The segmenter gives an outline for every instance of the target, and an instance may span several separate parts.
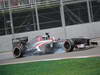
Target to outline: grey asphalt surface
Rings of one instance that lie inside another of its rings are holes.
[[[53,54],[43,55],[33,56],[29,56],[21,58],[16,59],[15,57],[14,59],[12,52],[4,53],[0,53],[0,65],[9,64],[23,63],[28,62],[32,62],[41,61],[48,60],[59,59],[63,59],[67,58],[65,59],[74,57],[87,56],[100,56],[100,46],[96,46],[98,47],[88,49],[84,50],[86,49],[82,50],[84,49],[80,50],[74,50],[76,51],[66,53],[66,52],[59,53]]]

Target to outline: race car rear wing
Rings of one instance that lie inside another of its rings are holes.
[[[13,48],[20,42],[24,44],[25,43],[28,41],[28,37],[27,36],[25,37],[13,38],[12,41]]]

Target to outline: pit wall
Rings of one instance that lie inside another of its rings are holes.
[[[0,51],[8,51],[12,50],[12,38],[24,37],[28,36],[29,41],[35,37],[36,36],[40,35],[44,35],[46,33],[44,32],[49,32],[51,36],[53,36],[57,38],[66,39],[69,38],[67,39],[71,38],[86,37],[91,38],[95,38],[100,37],[100,22],[94,22],[92,23],[79,24],[77,25],[68,26],[65,28],[66,30],[66,38],[65,37],[64,29],[61,27],[57,28],[47,29],[38,31],[34,31],[22,33],[14,34],[15,35],[10,35],[0,36]]]

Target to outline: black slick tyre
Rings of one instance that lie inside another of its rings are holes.
[[[13,52],[13,56],[14,54],[15,58],[19,58],[23,57],[23,53],[21,49],[17,48],[15,48]]]
[[[70,39],[67,39],[64,43],[64,47],[66,52],[70,52],[74,50],[73,49],[75,45],[74,46],[74,41]]]

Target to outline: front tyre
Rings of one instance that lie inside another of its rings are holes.
[[[69,40],[66,40],[64,44],[64,49],[65,47],[66,52],[70,52],[73,51],[74,45],[74,41],[67,39]]]

